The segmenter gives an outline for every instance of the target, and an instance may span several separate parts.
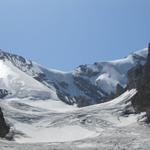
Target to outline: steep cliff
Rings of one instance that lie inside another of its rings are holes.
[[[136,88],[138,92],[137,93],[132,99],[132,103],[137,113],[140,112],[146,112],[148,117],[148,121],[150,121],[150,45],[149,43],[148,50],[148,55],[146,64],[142,65],[144,66],[140,65],[140,64],[130,70],[128,74],[128,78],[129,80],[128,85],[128,89],[131,89]]]

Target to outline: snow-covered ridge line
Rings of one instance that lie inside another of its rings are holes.
[[[38,90],[34,86],[31,91],[34,96],[34,98],[39,99],[38,96],[35,96],[34,91],[38,95],[45,95],[41,93],[49,92],[48,97],[45,97],[46,100],[50,98],[56,100],[60,100],[68,104],[73,105],[75,104],[80,107],[91,105],[107,101],[111,99],[115,95],[117,86],[118,85],[125,87],[127,83],[127,74],[130,69],[138,64],[145,64],[148,52],[147,49],[144,49],[133,53],[126,57],[122,59],[112,61],[104,62],[97,62],[93,64],[89,65],[81,65],[71,72],[64,72],[52,69],[47,69],[36,63],[26,59],[21,56],[16,55],[5,52],[1,50],[0,55],[1,64],[0,68],[7,76],[5,80],[1,77],[0,87],[6,87],[13,93],[18,93],[25,97],[30,95],[30,92],[22,92],[32,88],[29,88],[33,82],[41,86]],[[27,78],[34,81],[30,82],[27,84],[25,80]],[[19,78],[15,79],[15,76],[19,76]],[[14,76],[12,78],[12,71]],[[37,93],[41,90],[40,94]],[[46,89],[43,91],[43,87]],[[6,71],[7,69],[11,71]],[[18,96],[17,94],[14,95]]]
[[[15,59],[19,59],[18,60],[31,65],[33,63],[38,66],[40,67],[44,67],[38,63],[34,61],[29,60],[19,55],[8,52],[4,50],[0,49],[0,59],[7,59],[11,61],[14,56]],[[144,58],[147,57],[148,53],[148,49],[146,48],[139,50],[131,53],[127,56],[125,58],[113,60],[111,61],[105,61],[95,62],[98,63],[106,63],[108,62],[113,63],[123,61],[126,59],[130,59],[132,57],[136,55],[140,56]],[[58,73],[66,74],[67,73],[71,73],[71,71],[69,72],[64,71],[51,68],[47,68],[47,70]],[[91,64],[84,64],[87,65],[93,65]],[[73,73],[73,70],[72,71]]]

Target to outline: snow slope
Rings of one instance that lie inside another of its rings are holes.
[[[22,98],[25,97],[32,97],[37,98],[48,99],[46,98],[58,99],[55,91],[53,91],[45,86],[41,83],[37,81],[23,72],[19,70],[19,69],[12,65],[12,63],[8,61],[3,62],[5,61],[0,60],[0,67],[1,71],[0,76],[0,88],[2,89],[6,89],[11,92],[11,94],[10,96]]]

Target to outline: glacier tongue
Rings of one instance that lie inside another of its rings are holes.
[[[14,99],[8,99],[4,101],[0,101],[6,118],[12,124],[14,129],[19,130],[16,132],[21,134],[15,134],[15,141],[21,143],[54,142],[67,142],[81,140],[89,138],[95,138],[99,136],[106,131],[123,127],[127,127],[133,124],[136,124],[138,116],[133,114],[126,116],[122,115],[123,111],[124,111],[126,106],[130,103],[128,101],[136,92],[136,90],[128,91],[119,97],[109,102],[101,104],[91,106],[83,108],[75,108],[75,107],[71,110],[67,105],[61,104],[55,106],[55,111],[52,103],[51,107],[47,108],[46,101],[44,106],[42,101],[40,107],[40,103],[36,106],[30,99],[27,103],[26,100]],[[61,111],[61,105],[67,111]],[[31,101],[31,106],[30,104]],[[69,106],[72,107],[74,106]]]

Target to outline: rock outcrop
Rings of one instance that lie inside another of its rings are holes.
[[[4,138],[9,132],[9,127],[6,123],[1,109],[0,107],[0,137]]]
[[[128,74],[128,78],[129,80],[128,85],[128,89],[131,89],[136,88],[138,92],[137,93],[132,99],[132,103],[137,113],[141,112],[145,112],[147,113],[148,121],[150,121],[150,45],[149,43],[148,50],[149,54],[148,55],[146,64],[144,66],[140,65],[138,65],[130,70]]]
[[[2,138],[6,136],[6,134],[10,133],[9,132],[9,127],[6,123],[4,118],[3,113],[0,107],[0,137],[2,137]],[[0,89],[0,97],[1,99],[8,95],[8,91],[4,89]]]
[[[117,97],[124,93],[126,90],[127,89],[123,87],[119,84],[117,84],[116,88],[116,92],[114,97]]]
[[[9,92],[5,89],[0,89],[0,98],[3,98],[9,94]]]

